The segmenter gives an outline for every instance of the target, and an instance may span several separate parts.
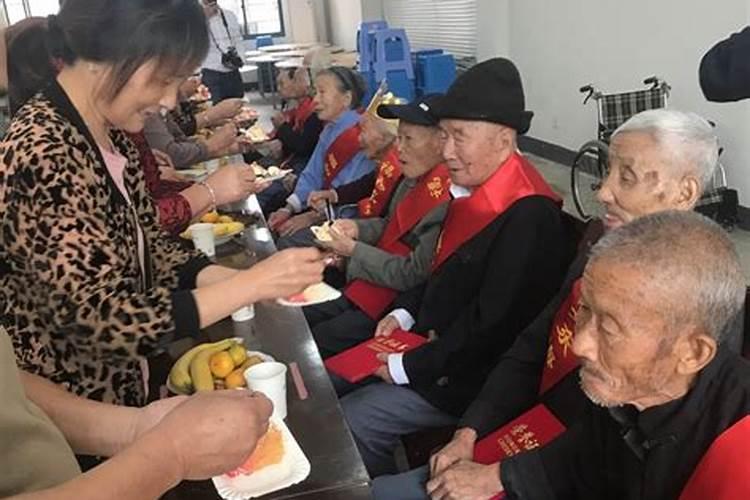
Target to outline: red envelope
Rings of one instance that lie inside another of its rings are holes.
[[[540,403],[519,417],[487,436],[476,444],[474,450],[474,462],[487,465],[499,462],[513,455],[545,445],[564,432],[565,428],[549,410]],[[492,497],[492,500],[504,498],[504,492]]]
[[[401,330],[396,330],[389,336],[376,337],[327,359],[324,364],[328,370],[351,383],[356,383],[373,374],[382,363],[377,358],[378,353],[400,353],[407,352],[427,342],[425,337]]]

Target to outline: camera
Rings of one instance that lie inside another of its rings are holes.
[[[230,46],[226,51],[222,53],[221,61],[224,66],[232,70],[238,70],[243,67],[244,63],[242,58],[239,55],[235,47]]]

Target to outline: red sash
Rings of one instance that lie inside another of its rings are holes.
[[[322,189],[331,189],[331,184],[338,174],[354,157],[360,149],[359,139],[360,131],[360,125],[357,123],[340,134],[329,147],[326,153],[324,165],[324,180]]]
[[[378,173],[373,191],[369,197],[358,202],[359,214],[361,218],[378,217],[382,215],[394,190],[401,180],[402,174],[397,149],[394,145],[388,149],[380,163]]]
[[[575,329],[576,315],[580,307],[581,289],[581,278],[574,283],[568,296],[558,309],[549,333],[548,348],[547,355],[540,386],[540,396],[556,384],[569,373],[579,366],[579,360],[571,351]]]
[[[474,451],[474,461],[481,464],[488,465],[496,463],[522,452],[534,449],[547,444],[564,432],[565,428],[544,405],[538,404],[517,418],[490,434],[475,444]],[[504,491],[490,498],[496,500],[505,497]]]
[[[287,118],[291,124],[294,131],[300,134],[304,128],[304,125],[308,119],[315,111],[315,106],[313,98],[308,96],[301,100],[295,108],[287,112]]]
[[[715,440],[699,463],[681,494],[680,500],[745,500],[750,499],[750,461],[747,456],[747,451],[750,446],[750,416],[746,416],[725,431]]]
[[[399,202],[386,226],[377,246],[381,249],[398,256],[406,256],[412,251],[408,246],[401,242],[401,238],[405,235],[434,208],[449,199],[449,190],[450,180],[446,166],[441,164],[435,167],[421,178],[411,191]],[[372,319],[379,319],[385,309],[396,297],[398,291],[358,279],[352,281],[345,289],[345,295]]]
[[[561,204],[561,198],[554,193],[532,164],[521,155],[516,152],[483,184],[468,197],[456,199],[451,202],[436,249],[432,267],[433,272],[460,247],[475,236],[514,203],[523,198],[535,195],[545,196]]]

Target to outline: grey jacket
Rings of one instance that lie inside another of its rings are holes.
[[[398,256],[377,248],[377,244],[396,208],[401,201],[417,183],[417,179],[404,179],[397,188],[390,201],[387,212],[387,218],[375,218],[359,219],[355,221],[359,231],[359,237],[352,256],[348,262],[347,275],[348,280],[363,279],[374,284],[383,286],[400,291],[406,291],[422,283],[428,278],[433,254],[447,210],[448,201],[435,207],[406,234],[402,238],[402,242],[413,249],[407,256]]]
[[[192,165],[208,159],[208,153],[204,144],[198,140],[186,136],[179,127],[171,118],[162,116],[158,114],[152,114],[145,119],[144,134],[151,148],[161,151],[170,156],[177,169],[188,168]]]

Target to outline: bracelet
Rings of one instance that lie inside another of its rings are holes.
[[[215,192],[211,185],[205,180],[199,182],[199,184],[207,189],[211,198],[212,205],[211,206],[209,212],[214,211],[216,210],[217,206],[217,202]]]

